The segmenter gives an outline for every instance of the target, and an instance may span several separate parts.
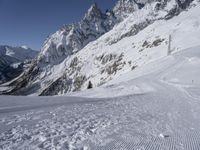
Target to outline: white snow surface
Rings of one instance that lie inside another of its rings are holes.
[[[71,95],[60,97],[22,97],[0,96],[0,149],[11,150],[20,150],[24,149],[29,150],[56,149],[71,150],[86,149],[109,150],[116,149],[131,150],[135,149],[154,150],[168,150],[175,149],[196,150],[200,149],[200,100],[200,80],[199,78],[200,72],[199,68],[200,64],[200,46],[189,48],[152,62],[119,77],[100,88],[93,89]]]

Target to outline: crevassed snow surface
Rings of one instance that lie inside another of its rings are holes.
[[[196,150],[200,149],[200,82],[199,76],[200,72],[199,68],[200,64],[200,47],[196,46],[176,53],[170,56],[159,59],[135,70],[119,77],[103,87],[74,94],[75,97],[70,96],[62,97],[12,97],[0,96],[0,149],[19,150],[26,149],[30,150],[43,149],[67,149],[71,150],[78,149],[106,149],[124,150],[128,149],[167,150],[171,149],[182,150]]]

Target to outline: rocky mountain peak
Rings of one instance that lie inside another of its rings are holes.
[[[105,13],[105,14],[99,9],[96,3],[95,3],[91,5],[91,6],[85,14],[82,20],[79,22],[75,24],[65,25],[59,30],[55,33],[53,34],[46,40],[41,52],[39,56],[39,61],[41,62],[50,63],[54,65],[59,63],[61,62],[70,55],[71,55],[77,52],[86,45],[90,42],[96,39],[111,29],[115,25],[115,21],[114,14],[110,13],[110,14]]]
[[[90,7],[85,15],[84,19],[92,18],[96,17],[94,18],[101,18],[102,16],[102,12],[98,7],[97,3],[95,3],[90,6],[92,7]]]
[[[99,9],[97,3],[93,3],[89,9],[88,8],[88,12],[98,11]]]

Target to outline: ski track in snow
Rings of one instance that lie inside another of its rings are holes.
[[[120,97],[102,98],[103,99],[95,98],[63,97],[12,97],[0,96],[0,149],[7,150],[38,150],[42,149],[49,150],[55,149],[68,150],[85,150],[89,149],[102,150],[155,150],[196,150],[200,149],[200,106],[198,89],[200,84],[191,85],[185,75],[180,77],[179,74],[183,75],[185,67],[189,66],[191,70],[195,69],[191,66],[195,66],[200,62],[198,60],[192,64],[188,63],[188,56],[183,53],[185,55],[174,55],[173,59],[170,57],[165,60],[161,60],[163,67],[158,67],[150,73],[123,83],[129,89],[129,84],[136,85],[145,84],[150,86],[155,90],[145,93],[136,94],[126,95]],[[200,48],[196,48],[190,53],[197,52]],[[103,94],[109,94],[109,87]],[[150,67],[155,68],[151,64],[146,68]],[[182,77],[186,80],[179,80],[177,80]]]

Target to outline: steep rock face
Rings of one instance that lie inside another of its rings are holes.
[[[10,86],[15,87],[6,93],[11,94],[20,94],[27,95],[31,94],[42,95],[51,95],[64,94],[68,92],[83,90],[88,86],[89,81],[93,82],[94,87],[99,86],[118,76],[123,73],[133,70],[145,62],[150,61],[152,55],[148,56],[145,51],[145,49],[152,49],[159,46],[167,46],[167,42],[168,37],[164,36],[163,37],[155,36],[150,41],[146,41],[143,39],[132,45],[128,42],[127,45],[132,47],[127,48],[130,52],[126,50],[125,46],[118,44],[126,38],[131,37],[135,37],[144,29],[155,22],[160,20],[164,20],[172,18],[179,13],[190,6],[191,0],[177,1],[179,0],[151,0],[147,1],[137,0],[119,0],[113,10],[103,13],[93,4],[84,17],[79,23],[65,26],[47,39],[37,59],[35,59],[30,68],[24,72],[22,76],[14,81]],[[130,59],[127,55],[133,50],[135,57]],[[145,35],[145,40],[149,37]]]

